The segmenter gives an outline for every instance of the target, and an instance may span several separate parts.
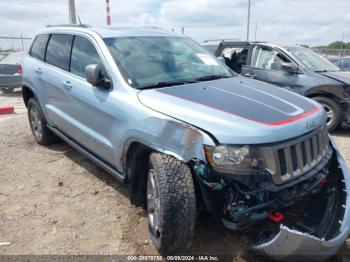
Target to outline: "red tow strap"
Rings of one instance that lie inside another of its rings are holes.
[[[276,211],[275,213],[269,212],[268,217],[270,220],[276,223],[278,223],[282,221],[284,217],[285,216],[281,213],[277,211],[277,213]]]

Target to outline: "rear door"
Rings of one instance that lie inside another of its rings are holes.
[[[42,76],[45,65],[44,61],[45,57],[46,48],[50,35],[48,34],[41,34],[36,37],[34,41],[30,50],[29,55],[23,62],[27,65],[23,66],[24,69],[23,76],[23,81],[33,88],[39,90],[44,90],[44,82]],[[40,103],[43,107],[43,109],[46,114],[46,109],[44,105],[47,104],[47,100],[43,92],[35,92],[38,98]],[[49,122],[51,121],[47,116]]]
[[[70,88],[70,84],[65,80],[69,70],[69,63],[71,47],[73,36],[68,34],[52,34],[48,42],[45,57],[45,66],[38,68],[40,72],[36,72],[41,76],[42,86],[42,93],[44,93],[45,101],[45,108],[53,126],[56,126],[67,134],[69,134],[72,128],[69,119],[69,114],[67,114],[67,108],[70,102],[66,92]]]
[[[283,71],[281,67],[282,63],[295,63],[291,59],[284,54],[278,50],[272,47],[261,45],[255,45],[252,49],[252,53],[251,58],[248,65],[242,68],[242,75],[248,77],[266,82],[288,89],[296,91],[303,88],[306,79],[306,75],[301,71],[297,74],[293,74]]]

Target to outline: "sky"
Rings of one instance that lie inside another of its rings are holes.
[[[156,26],[171,30],[180,31],[182,26],[185,28],[185,34],[197,40],[230,38],[231,39],[244,40],[246,36],[248,0],[114,0],[110,0],[112,25],[119,26]],[[336,40],[341,40],[344,31],[344,41],[350,41],[350,0],[251,0],[251,13],[250,40],[264,41],[283,44],[307,44],[312,46],[327,44]],[[37,31],[49,24],[55,24],[68,23],[68,0],[0,0],[0,36],[16,36],[33,37]],[[75,0],[77,13],[83,23],[94,25],[106,25],[105,10],[105,0]],[[9,44],[18,45],[18,40],[0,40],[0,46]]]

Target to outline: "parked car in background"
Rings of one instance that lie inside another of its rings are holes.
[[[208,41],[204,42],[204,46],[218,57],[222,57],[227,65],[234,71],[247,77],[276,85],[313,99],[322,104],[327,113],[327,125],[330,131],[334,130],[341,122],[350,123],[350,72],[345,72],[335,65],[323,57],[317,54],[310,49],[299,46],[288,46],[284,47],[272,44],[261,42],[224,41],[214,42]]]
[[[7,56],[7,53],[3,52],[1,52],[0,55],[0,61]]]
[[[14,52],[12,53],[6,54],[0,61],[0,90],[4,93],[11,93],[16,88],[21,88],[22,84],[22,76],[21,78],[22,73],[22,69],[21,64],[22,60],[26,53],[24,52]]]
[[[327,59],[336,65],[340,68],[345,71],[350,71],[350,57],[348,56],[342,57],[334,56],[330,56],[332,57],[327,57]]]
[[[232,230],[259,229],[252,248],[276,258],[310,257],[327,258],[337,252],[349,234],[350,228],[349,196],[350,174],[326,127],[326,115],[321,105],[302,96],[263,82],[246,78],[234,73],[214,56],[190,38],[163,30],[151,28],[127,28],[76,26],[50,26],[35,37],[28,56],[23,61],[23,100],[28,109],[29,122],[35,140],[42,145],[53,144],[57,135],[117,178],[129,184],[129,194],[132,204],[147,208],[149,233],[154,245],[161,254],[178,254],[188,248],[193,238],[198,211],[208,209],[218,224]]]

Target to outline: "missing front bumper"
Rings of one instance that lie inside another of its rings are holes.
[[[346,195],[345,203],[341,207],[345,209],[341,218],[339,217],[337,222],[341,224],[337,235],[327,240],[318,238],[314,236],[297,230],[291,229],[284,225],[281,225],[278,233],[273,237],[264,242],[256,244],[252,247],[253,250],[267,255],[272,258],[278,260],[294,260],[295,258],[302,259],[323,260],[337,253],[348,236],[350,232],[350,201],[349,197],[350,185],[350,180],[349,171],[342,157],[336,147],[332,137],[331,140],[331,144],[334,150],[338,168],[341,172],[343,177],[342,181],[344,185],[342,189]]]

